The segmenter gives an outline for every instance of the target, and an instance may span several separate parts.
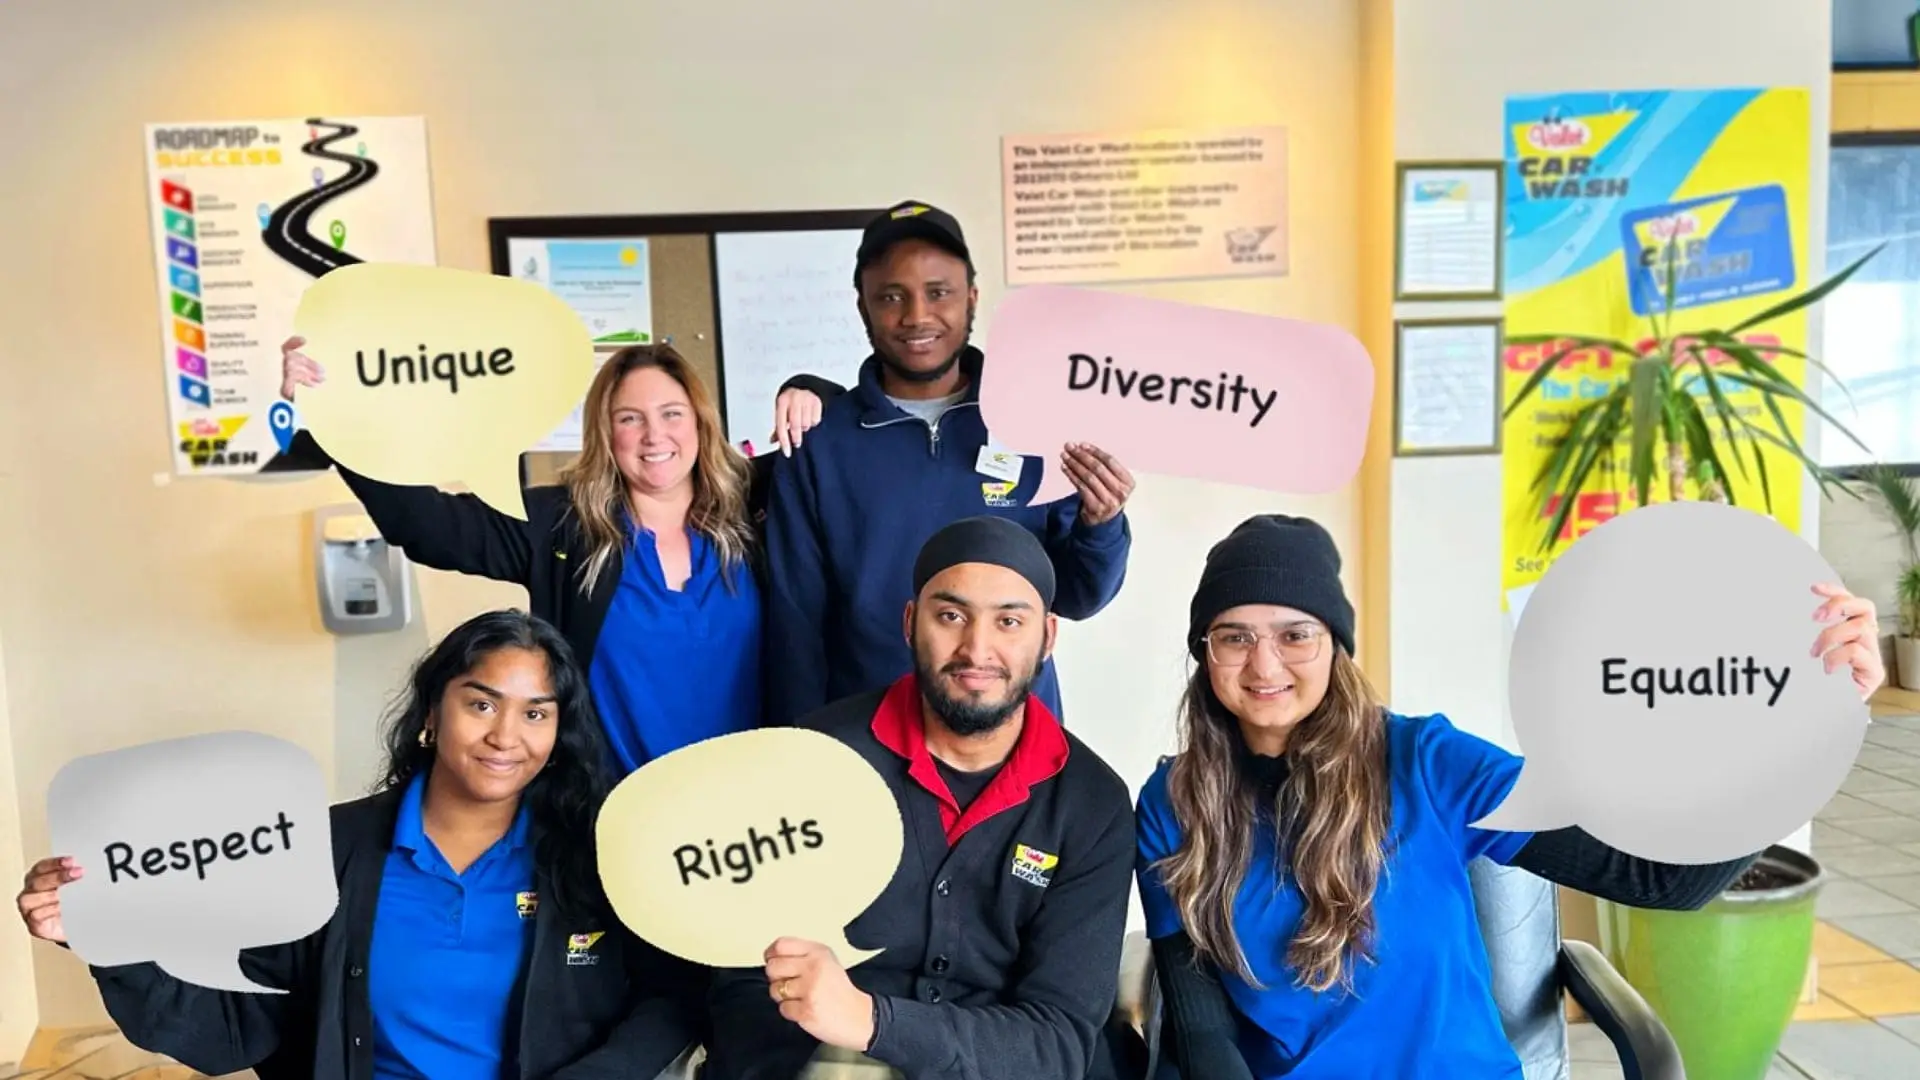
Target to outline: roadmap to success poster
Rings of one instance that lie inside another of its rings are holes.
[[[1602,338],[1637,347],[1652,337],[1652,316],[1664,323],[1669,250],[1674,262],[1672,333],[1731,327],[1809,287],[1814,278],[1809,266],[1810,100],[1804,88],[1558,94],[1512,98],[1506,103],[1505,330],[1511,336],[1553,334]],[[1614,456],[1619,472],[1600,459],[1552,550],[1541,550],[1553,509],[1534,483],[1583,406],[1604,398],[1627,377],[1633,356],[1592,347],[1567,355],[1522,408],[1503,422],[1503,607],[1515,613],[1554,559],[1584,533],[1635,505],[1625,466],[1630,454],[1624,440]],[[1732,425],[1748,464],[1743,478],[1697,365],[1683,372],[1734,482],[1732,495],[1737,505],[1769,512],[1752,453],[1757,444],[1765,455],[1773,518],[1797,531],[1804,475],[1792,453]],[[1503,350],[1504,411],[1540,364],[1566,346],[1526,345]],[[1806,351],[1803,312],[1742,335],[1748,343]],[[1730,408],[1767,433],[1779,435],[1772,412],[1756,391],[1722,382]],[[1793,441],[1804,440],[1805,408],[1783,399],[1780,406]],[[1804,388],[1805,360],[1768,353],[1783,376]],[[1651,493],[1658,502],[1667,499],[1668,476],[1657,466]],[[1727,358],[1707,352],[1716,369]]]
[[[280,398],[280,344],[288,337],[301,294],[313,281],[334,268],[358,262],[436,263],[425,124],[423,118],[315,118],[148,124],[145,134],[150,220],[156,263],[170,442],[177,475],[239,475],[313,468],[284,453],[298,424],[294,409]]]

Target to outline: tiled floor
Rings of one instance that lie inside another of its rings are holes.
[[[1920,1077],[1920,695],[1894,690],[1877,695],[1867,741],[1847,782],[1814,822],[1813,852],[1830,876],[1817,905],[1818,1002],[1800,1007],[1766,1080],[1913,1080]],[[1608,1080],[1622,1076],[1610,1043],[1588,1023],[1574,1030],[1575,1080]]]

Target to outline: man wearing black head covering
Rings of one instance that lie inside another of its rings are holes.
[[[767,709],[770,722],[784,725],[840,697],[884,686],[911,669],[913,656],[896,631],[915,553],[933,532],[962,517],[985,514],[1013,521],[1038,538],[1059,580],[1054,613],[1071,620],[1089,619],[1110,603],[1123,584],[1131,536],[1124,511],[1134,480],[1122,463],[1095,447],[1070,444],[1058,464],[1078,494],[1036,506],[1032,501],[1048,463],[993,442],[978,406],[983,354],[969,342],[977,300],[972,259],[958,222],[942,209],[907,201],[873,219],[858,249],[853,279],[873,353],[863,364],[856,388],[831,402],[796,454],[776,460],[768,508]],[[1062,704],[1053,667],[1044,662],[1032,689],[1059,720]],[[1072,416],[1060,417],[1062,434],[1072,436]]]
[[[1098,756],[1060,726],[1030,688],[1056,637],[1054,568],[1039,540],[1017,524],[996,517],[972,517],[940,529],[917,551],[903,629],[914,667],[890,686],[843,698],[803,721],[852,746],[888,781],[902,814],[906,846],[888,889],[847,928],[847,943],[882,954],[847,972],[826,946],[789,938],[772,943],[765,968],[720,972],[715,979],[709,1080],[793,1080],[823,1043],[858,1052],[912,1076],[964,1076],[986,1080],[1117,1080],[1119,1072],[1106,1029],[1114,999],[1130,894],[1135,837],[1129,788]]]

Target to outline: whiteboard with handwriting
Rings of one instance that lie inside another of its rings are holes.
[[[791,376],[802,373],[822,376],[851,389],[871,347],[856,306],[853,269],[861,235],[858,230],[820,230],[816,231],[722,232],[714,236],[721,359],[730,442],[752,441],[756,454],[766,453],[778,388]]]

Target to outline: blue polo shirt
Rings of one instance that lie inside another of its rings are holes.
[[[535,872],[524,807],[509,832],[462,873],[456,875],[423,830],[422,813],[426,774],[414,778],[400,806],[393,844],[381,881],[368,972],[375,1041],[375,1076],[381,1080],[492,1080],[515,1073],[523,980],[534,936]]]
[[[749,565],[736,565],[724,578],[718,550],[703,536],[691,529],[691,576],[680,590],[669,589],[651,532],[635,526],[635,539],[627,546],[620,580],[598,638],[590,671],[592,692],[611,746],[615,776],[624,776],[655,758],[705,739],[759,727],[762,709],[760,588]]]
[[[1505,865],[1532,835],[1475,829],[1469,825],[1497,808],[1518,777],[1522,759],[1456,728],[1443,716],[1409,717],[1387,714],[1391,800],[1390,853],[1375,892],[1375,963],[1358,963],[1352,995],[1337,987],[1323,994],[1296,986],[1297,973],[1284,959],[1304,904],[1291,875],[1277,874],[1271,810],[1259,822],[1248,874],[1236,897],[1234,928],[1252,971],[1264,988],[1255,990],[1229,969],[1217,972],[1240,1018],[1240,1050],[1256,1080],[1404,1080],[1493,1080],[1523,1075],[1493,1000],[1489,966],[1466,866],[1479,855]],[[1144,785],[1137,808],[1138,876],[1149,938],[1163,938],[1183,930],[1178,912],[1151,864],[1177,851],[1182,835],[1168,796],[1169,759]]]

